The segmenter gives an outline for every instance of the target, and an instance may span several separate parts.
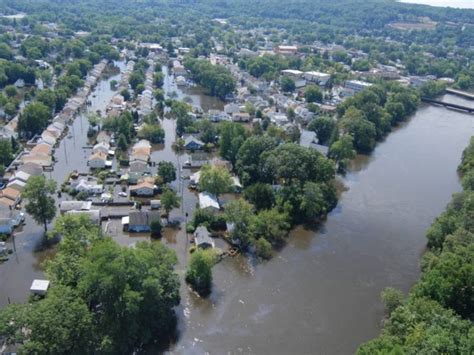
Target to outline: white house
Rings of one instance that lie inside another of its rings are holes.
[[[198,196],[199,202],[199,208],[204,209],[208,209],[214,211],[219,211],[220,207],[220,206],[215,196],[205,192],[201,192]]]
[[[210,233],[209,232],[205,226],[198,226],[195,231],[194,234],[194,242],[197,247],[205,249],[208,248],[215,248],[215,244],[213,239],[210,237]]]

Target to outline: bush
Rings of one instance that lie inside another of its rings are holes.
[[[272,246],[266,239],[262,237],[263,238],[258,239],[256,243],[256,254],[263,259],[270,259],[272,256]]]

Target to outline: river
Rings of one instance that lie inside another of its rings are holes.
[[[383,314],[380,293],[386,286],[394,286],[406,292],[419,277],[419,262],[426,245],[425,231],[449,201],[452,193],[461,190],[456,169],[462,153],[474,131],[474,116],[433,106],[422,106],[410,121],[398,128],[379,144],[370,157],[359,156],[343,181],[348,190],[342,195],[338,205],[318,231],[296,229],[292,234],[287,245],[271,261],[255,265],[244,258],[228,258],[214,267],[213,292],[207,301],[200,299],[186,289],[183,293],[179,327],[181,335],[171,352],[191,354],[213,353],[298,354],[314,353],[323,354],[353,354],[360,343],[379,335]],[[449,96],[450,101],[474,105],[460,98]]]

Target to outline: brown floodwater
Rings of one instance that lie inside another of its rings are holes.
[[[407,291],[419,276],[419,260],[425,248],[425,231],[432,221],[444,208],[452,193],[461,190],[456,170],[461,154],[474,130],[474,116],[433,106],[422,106],[410,121],[402,125],[379,144],[372,155],[358,157],[343,181],[346,187],[336,208],[318,230],[309,230],[299,227],[292,232],[287,245],[268,262],[260,263],[242,256],[225,259],[214,267],[213,293],[206,299],[200,298],[181,283],[181,305],[177,308],[179,337],[169,350],[173,353],[198,354],[206,353],[303,354],[352,354],[360,343],[374,337],[379,333],[383,311],[379,296],[382,289],[390,285]],[[28,289],[33,278],[42,277],[41,263],[55,252],[45,246],[41,238],[42,230],[28,217],[26,226],[16,239],[16,254],[0,267],[0,307],[12,302],[24,302],[28,296]],[[74,137],[61,144],[56,153],[59,161],[51,175],[60,181],[74,168],[86,167],[87,152],[81,149],[86,144],[87,120],[79,116],[74,123]],[[162,124],[166,132],[165,144],[154,147],[151,160],[157,163],[162,160],[172,161],[178,169],[178,176],[188,177],[190,171],[181,167],[188,158],[187,153],[175,153],[171,147],[175,139],[175,120],[163,119]],[[177,252],[178,260],[177,270],[183,282],[187,261],[190,236],[183,229],[165,231],[162,241]],[[187,179],[180,179],[172,184],[182,198],[182,207],[171,212],[171,218],[186,222],[195,210],[197,199],[195,193],[187,188]],[[113,95],[108,86],[113,77],[99,83],[91,110],[103,109]],[[107,227],[119,244],[128,245],[148,237],[122,234],[119,221],[112,221]],[[205,109],[222,107],[223,103],[201,93],[192,101]],[[165,92],[177,90],[180,98],[199,88],[191,88],[185,94],[174,86],[170,77],[165,77]],[[448,95],[447,100],[468,104],[474,103]],[[304,132],[303,140],[313,139],[308,132]]]
[[[215,353],[292,354],[353,354],[359,344],[379,335],[383,314],[380,293],[387,286],[398,287],[406,293],[419,277],[419,262],[426,245],[425,231],[450,200],[451,194],[461,189],[456,171],[462,152],[474,131],[474,116],[433,106],[422,106],[410,121],[401,126],[380,143],[370,157],[359,156],[352,169],[344,179],[347,191],[343,193],[336,208],[316,232],[299,227],[292,232],[287,244],[270,262],[256,263],[243,257],[228,258],[214,267],[213,292],[207,300],[200,299],[183,286],[179,325],[180,337],[170,352],[192,354]],[[474,103],[450,96],[445,99],[472,105]]]

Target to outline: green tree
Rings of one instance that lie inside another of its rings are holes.
[[[280,212],[276,209],[269,210],[262,210],[256,215],[252,216],[250,227],[250,233],[255,240],[262,238],[264,238],[273,245],[281,245],[289,230],[290,226],[288,215]]]
[[[318,102],[322,102],[323,96],[321,89],[318,86],[314,85],[310,85],[308,86],[307,86],[304,94],[305,98],[308,103]]]
[[[341,137],[336,141],[332,144],[329,150],[328,156],[332,159],[338,164],[339,170],[344,170],[346,166],[348,161],[355,158],[356,154],[353,144],[353,136],[346,134]]]
[[[306,182],[303,188],[303,192],[301,205],[301,209],[305,215],[305,219],[308,221],[313,221],[318,218],[324,215],[328,212],[330,207],[326,199],[323,191],[320,185],[316,183],[312,182]]]
[[[15,341],[11,338],[12,343],[16,342],[21,344],[20,348],[21,352],[26,354],[39,353],[76,354],[93,353],[96,339],[94,332],[93,317],[86,304],[75,291],[67,287],[57,285],[50,289],[46,298],[29,304],[8,306],[9,308],[0,311],[0,334],[4,335],[9,332],[16,334]],[[2,328],[7,324],[10,329]],[[28,332],[23,331],[28,328]]]
[[[154,220],[150,223],[151,236],[159,236],[161,235],[162,227],[163,227],[160,220],[158,219]]]
[[[153,124],[145,123],[141,128],[138,133],[138,137],[141,138],[148,140],[152,143],[155,144],[159,143],[163,143],[165,135],[165,132],[162,127],[158,124]]]
[[[31,176],[28,180],[22,195],[26,202],[26,212],[30,214],[37,223],[44,225],[44,230],[46,233],[48,223],[52,221],[56,214],[56,207],[54,198],[51,195],[55,193],[56,187],[56,183],[52,180],[48,180],[43,176]]]
[[[308,124],[308,129],[316,133],[318,140],[320,144],[326,144],[328,143],[336,128],[336,121],[331,117],[325,116],[315,118]]]
[[[18,95],[18,92],[15,86],[13,85],[7,85],[5,88],[5,93],[7,96],[8,97],[14,97]]]
[[[345,114],[342,119],[341,124],[346,132],[353,136],[354,142],[354,147],[358,152],[367,153],[372,151],[375,145],[376,139],[376,132],[375,125],[371,122],[365,119],[361,111],[351,107]]]
[[[158,165],[158,174],[162,179],[164,183],[169,183],[175,180],[176,180],[176,169],[173,163],[172,162],[164,161],[160,161]]]
[[[34,102],[27,105],[19,117],[18,128],[21,134],[30,137],[36,134],[41,133],[43,129],[47,126],[48,122],[51,118],[51,110],[46,106],[42,103],[38,102]]]
[[[287,92],[293,92],[295,89],[296,88],[295,83],[292,79],[286,76],[283,76],[280,81],[280,83],[282,91]]]
[[[225,216],[228,222],[230,222],[233,224],[233,228],[230,234],[231,237],[234,242],[237,243],[244,249],[248,247],[250,243],[250,238],[249,229],[252,217],[254,214],[254,210],[252,205],[248,202],[243,199],[237,199],[229,202],[225,207]]]
[[[79,293],[94,312],[94,322],[96,326],[96,333],[100,339],[101,350],[110,353],[130,353],[137,347],[159,340],[167,339],[175,329],[176,323],[176,316],[173,308],[179,304],[179,280],[173,269],[177,261],[175,253],[160,243],[138,242],[135,248],[122,247],[108,237],[96,241],[81,262],[82,273],[77,286]]]
[[[11,140],[7,139],[0,139],[0,165],[6,166],[10,164],[13,157],[13,154]]]
[[[245,189],[243,194],[246,200],[253,204],[257,210],[268,209],[272,208],[275,202],[275,198],[272,186],[268,184],[260,183],[256,183],[249,186]]]
[[[221,194],[231,191],[232,179],[228,170],[222,167],[216,166],[204,165],[201,169],[201,174],[199,184],[199,186],[202,191],[206,191],[216,196],[217,200]]]
[[[50,89],[43,89],[45,90],[40,90],[38,94],[36,95],[36,99],[37,101],[42,103],[46,106],[51,110],[55,109],[56,103],[56,96],[54,92]]]
[[[241,125],[237,123],[231,122],[221,122],[219,129],[220,133],[219,146],[219,152],[222,157],[230,161],[234,167],[236,160],[238,151],[246,139],[246,135],[245,128]]]
[[[272,256],[272,251],[273,249],[271,244],[263,237],[262,237],[256,241],[256,251],[257,255],[263,259],[270,259]]]
[[[395,289],[391,287],[387,287],[382,291],[381,296],[382,300],[384,304],[387,315],[390,316],[395,309],[403,304],[404,299],[404,295],[403,294],[400,290]]]
[[[185,278],[188,283],[192,286],[192,288],[202,296],[207,296],[211,292],[212,282],[212,268],[215,263],[215,253],[211,250],[207,250],[197,249],[192,254]]]
[[[177,195],[173,190],[169,189],[165,189],[165,190],[161,196],[161,203],[165,211],[167,218],[169,218],[169,214],[172,209],[180,207],[180,202]]]

